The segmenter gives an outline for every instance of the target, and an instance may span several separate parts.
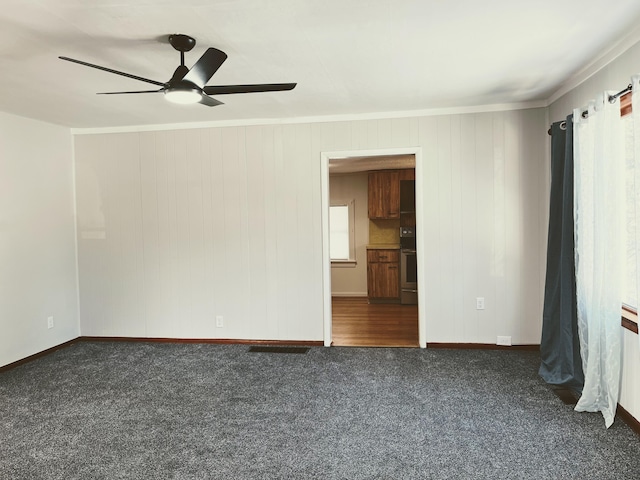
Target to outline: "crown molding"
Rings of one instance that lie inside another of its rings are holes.
[[[164,124],[85,128],[71,128],[71,135],[77,135],[120,133],[142,132],[224,127],[273,125],[334,122],[392,119],[436,116],[495,112],[539,108],[547,107],[547,101],[537,101],[499,104],[457,107],[403,111],[317,116],[280,118],[225,120],[217,121]]]
[[[550,96],[545,105],[549,106],[560,98],[574,89],[594,75],[623,54],[640,41],[640,26],[638,26],[616,43],[603,50],[600,55],[566,80],[558,90]]]

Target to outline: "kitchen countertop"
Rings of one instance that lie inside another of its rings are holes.
[[[400,249],[400,245],[398,244],[368,244],[366,248],[370,250],[377,249]]]

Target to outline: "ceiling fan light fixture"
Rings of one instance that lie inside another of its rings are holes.
[[[188,104],[199,103],[204,106],[212,107],[224,104],[210,95],[216,95],[261,92],[268,92],[290,90],[295,87],[296,83],[229,85],[205,86],[227,58],[227,54],[210,46],[199,59],[190,69],[184,65],[184,53],[190,51],[196,44],[195,38],[182,34],[174,34],[169,36],[169,42],[180,54],[180,64],[175,70],[170,80],[163,82],[146,78],[94,64],[63,56],[59,56],[60,59],[154,85],[161,88],[154,90],[122,91],[114,92],[100,92],[105,95],[154,93],[163,92],[168,101],[178,104]]]
[[[200,102],[202,98],[202,94],[198,89],[194,88],[170,88],[164,91],[165,98],[169,101],[173,103],[180,104],[192,104]]]

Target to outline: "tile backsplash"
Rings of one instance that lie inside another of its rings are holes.
[[[400,219],[385,219],[383,220],[369,220],[369,244],[375,245],[376,244],[400,244],[400,239],[399,237]]]

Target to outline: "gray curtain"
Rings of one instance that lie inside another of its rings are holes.
[[[539,373],[547,383],[568,388],[578,393],[582,392],[584,380],[577,323],[574,241],[573,189],[573,115],[569,115],[565,122],[555,122],[551,128],[551,167],[552,171],[546,275],[541,346],[541,362]]]

